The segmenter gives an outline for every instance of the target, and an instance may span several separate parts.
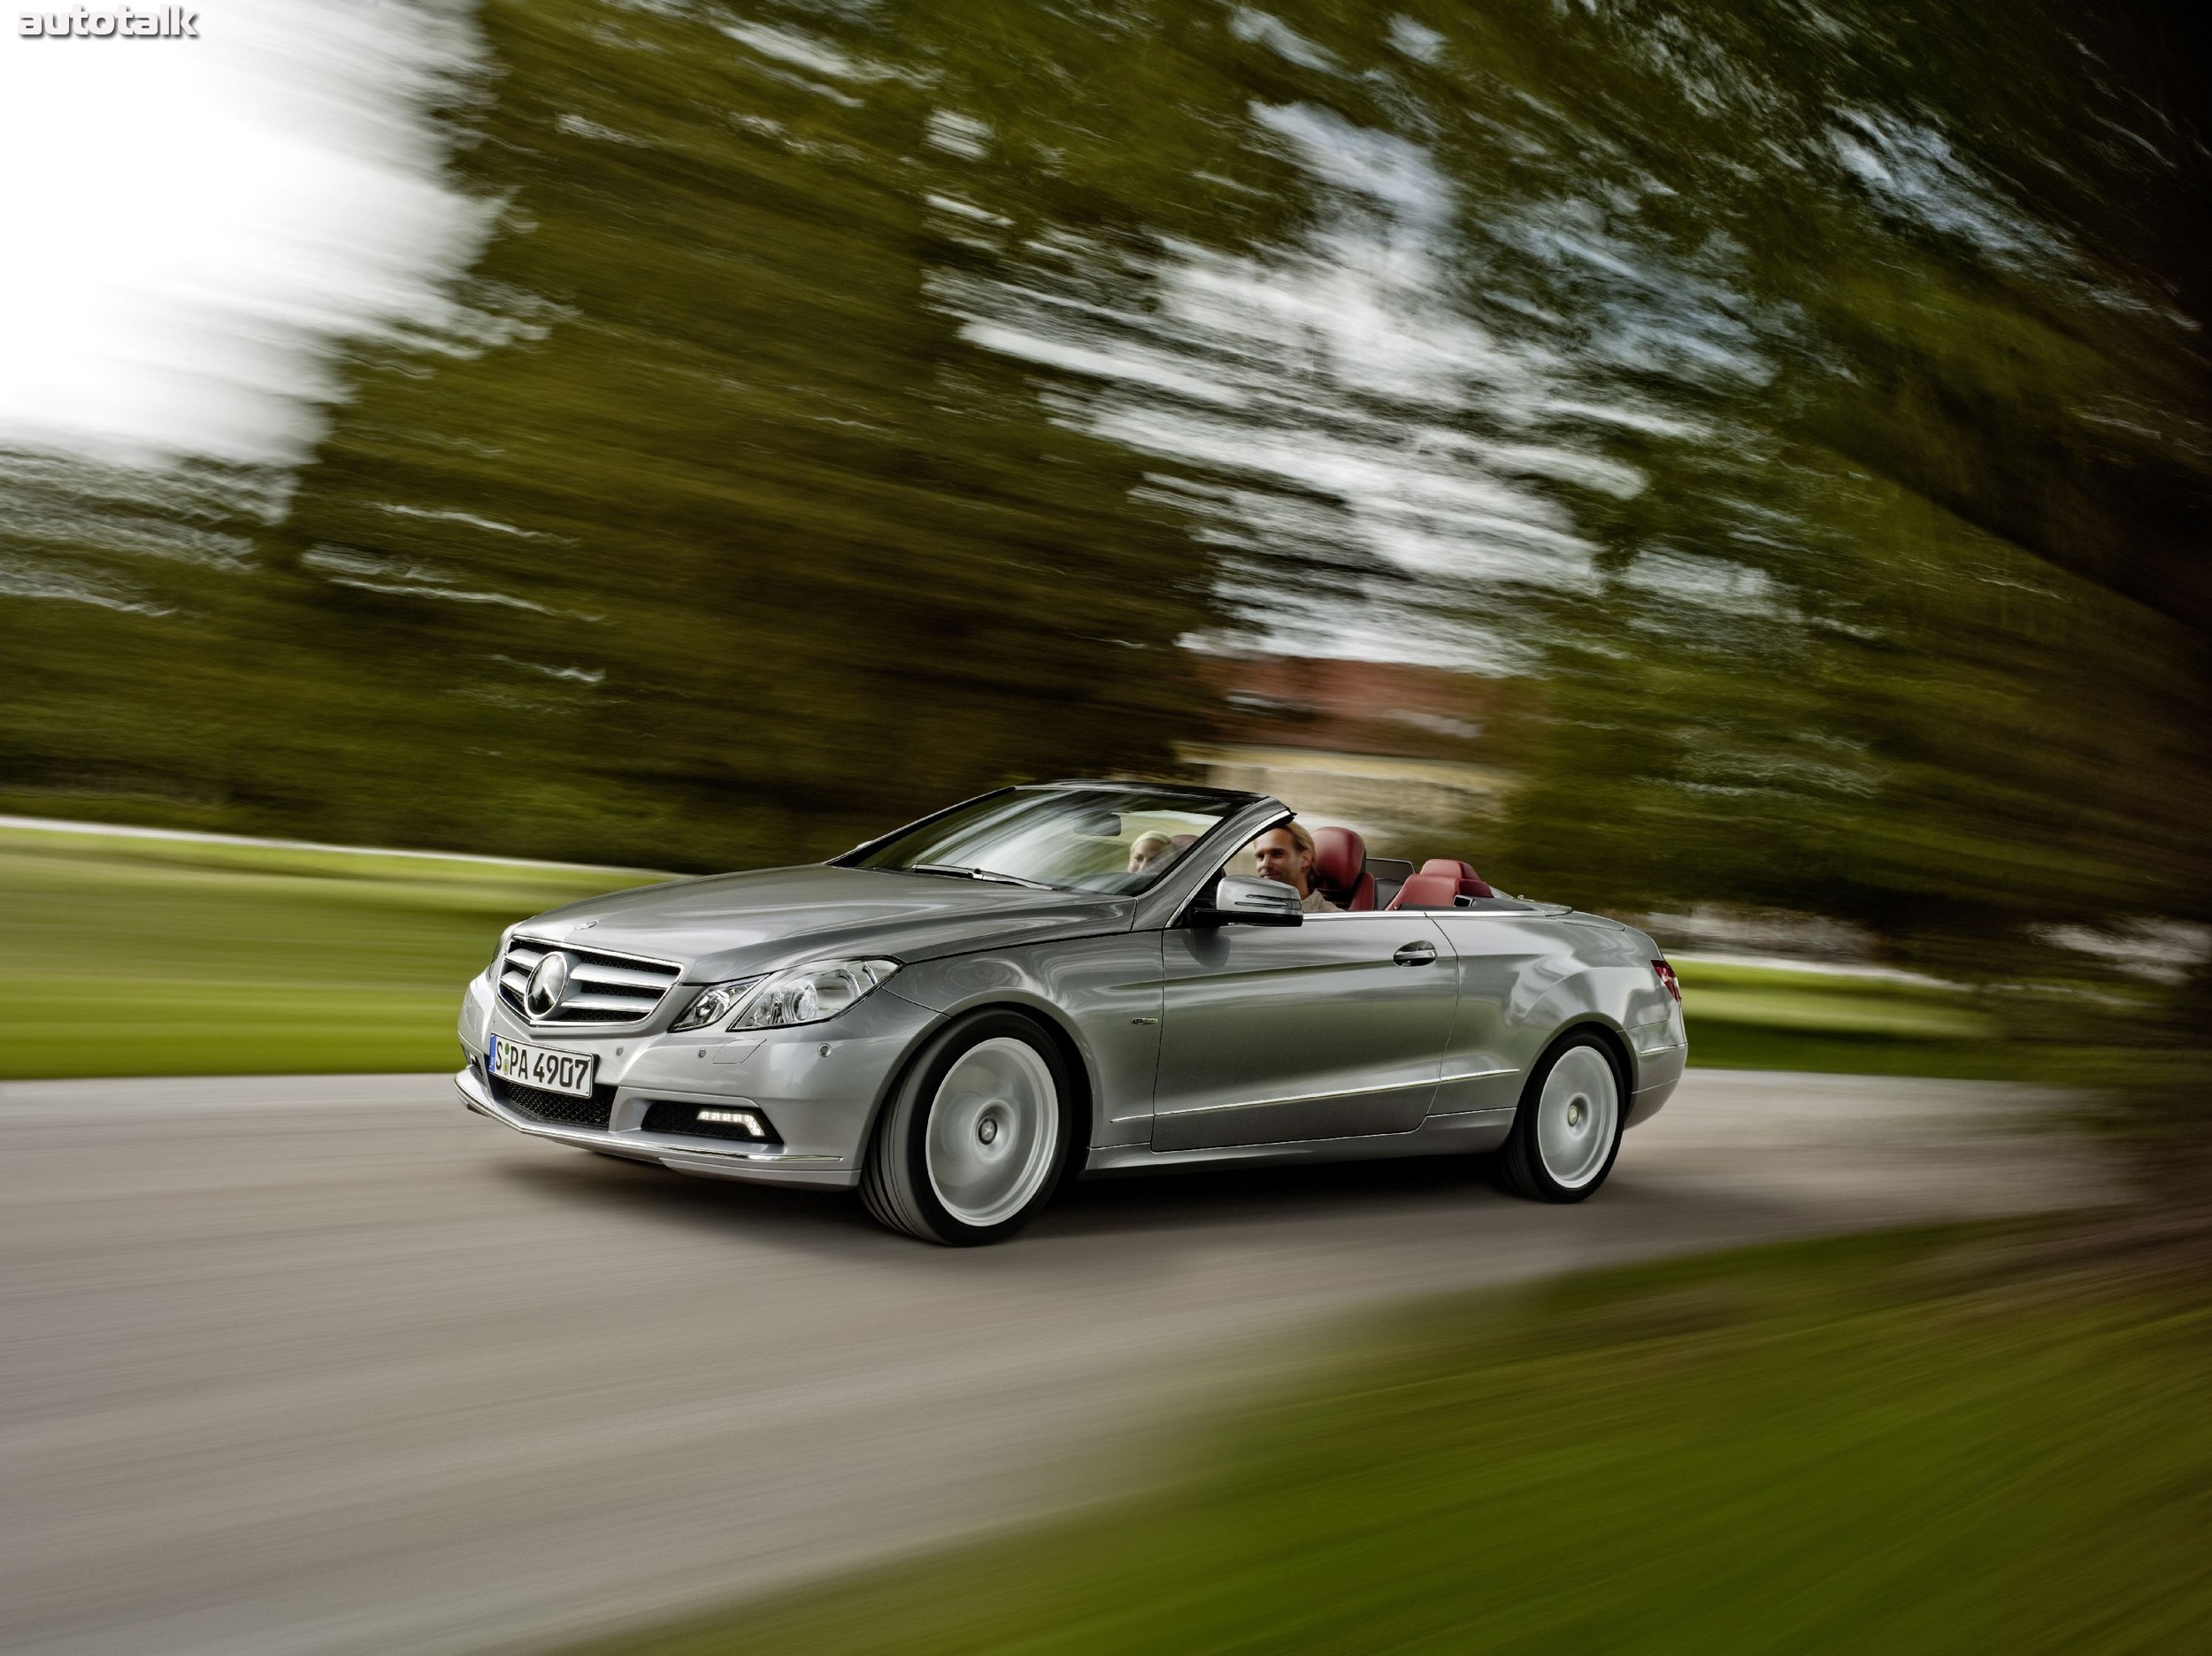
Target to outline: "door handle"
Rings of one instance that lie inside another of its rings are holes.
[[[1432,963],[1438,958],[1434,945],[1423,941],[1416,941],[1403,945],[1395,951],[1393,957],[1394,963],[1403,966],[1416,966]]]

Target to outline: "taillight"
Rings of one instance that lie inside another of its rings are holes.
[[[1677,976],[1671,966],[1663,959],[1655,959],[1650,963],[1655,977],[1678,1004],[1681,1003],[1682,997],[1680,985]]]

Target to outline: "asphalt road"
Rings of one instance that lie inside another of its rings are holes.
[[[2095,1199],[2109,1187],[2082,1150],[2034,1124],[2054,1100],[2002,1086],[1696,1071],[1663,1116],[1631,1135],[1609,1187],[1580,1208],[1547,1208],[1500,1195],[1459,1162],[1411,1162],[1082,1184],[1014,1246],[971,1253],[933,1249],[875,1230],[855,1200],[698,1181],[534,1142],[462,1111],[442,1077],[21,1083],[0,1087],[0,1650],[105,1656],[520,1650],[1036,1515],[1155,1470],[1180,1440],[1165,1424],[1196,1406],[1217,1410],[1301,1358],[1350,1308],[1423,1291],[1516,1279],[1634,1257],[1904,1221],[2018,1211]]]

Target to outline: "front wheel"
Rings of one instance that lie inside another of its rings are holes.
[[[1031,1019],[1017,1012],[984,1012],[959,1020],[937,1037],[910,1070],[885,1109],[860,1185],[865,1204],[878,1221],[922,1239],[950,1246],[972,1246],[1003,1240],[1021,1229],[1043,1208],[1058,1184],[1076,1133],[1069,1115],[1072,1092],[1063,1059],[1048,1035]]]
[[[1579,1202],[1601,1186],[1616,1160],[1625,1119],[1622,1078],[1600,1035],[1587,1031],[1572,1035],[1548,1051],[1532,1073],[1506,1144],[1500,1154],[1500,1165],[1510,1186],[1527,1198],[1557,1203]]]

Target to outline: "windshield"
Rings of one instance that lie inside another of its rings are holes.
[[[1181,859],[1194,844],[1246,801],[1171,789],[1020,788],[975,802],[898,836],[854,862],[859,867],[1111,894],[1130,894],[1146,890]]]

